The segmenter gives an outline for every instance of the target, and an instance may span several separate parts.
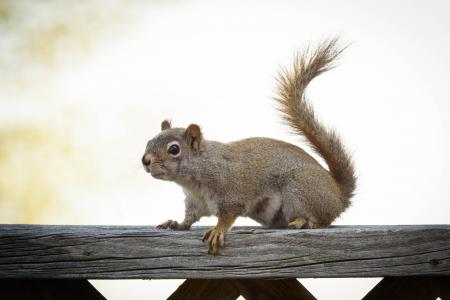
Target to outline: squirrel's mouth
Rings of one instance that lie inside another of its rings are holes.
[[[165,173],[161,172],[150,172],[152,176],[153,177],[157,179],[163,179],[165,175]]]
[[[146,172],[151,174],[152,176],[152,177],[160,179],[165,175],[165,173],[160,171],[152,171],[152,169],[148,166],[144,166],[144,168]]]

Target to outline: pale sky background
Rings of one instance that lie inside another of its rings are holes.
[[[14,145],[2,171],[2,181],[15,184],[13,192],[17,192],[42,174],[53,199],[44,213],[26,219],[17,203],[26,196],[15,193],[17,200],[0,199],[0,223],[23,222],[58,224],[157,224],[168,218],[181,220],[184,212],[183,193],[175,184],[152,179],[141,167],[140,162],[147,140],[159,132],[160,122],[169,117],[176,126],[186,127],[191,121],[201,125],[206,138],[225,142],[252,136],[265,136],[303,145],[299,138],[289,133],[274,108],[275,83],[274,76],[281,66],[289,64],[296,50],[340,34],[342,44],[351,43],[335,69],[312,82],[308,94],[320,120],[337,131],[353,155],[359,179],[358,189],[352,205],[334,224],[425,224],[450,223],[450,176],[449,172],[450,134],[450,34],[449,7],[446,1],[377,1],[164,1],[144,2],[110,1],[64,2],[4,1],[18,13],[13,18],[28,17],[21,28],[7,24],[0,28],[0,127],[6,129],[19,126],[35,129],[55,137],[35,148],[26,148],[27,162]],[[135,281],[93,281],[94,285],[109,299],[161,299],[168,296],[182,280]],[[301,279],[302,283],[319,299],[360,299],[379,279]],[[54,32],[63,33],[50,48],[48,42],[30,29],[48,27],[48,15],[67,21]],[[204,218],[197,225],[215,225],[216,218]],[[251,220],[241,218],[236,225],[255,225]],[[35,46],[39,55],[26,53]],[[82,18],[70,24],[69,16]],[[21,135],[9,134],[21,142]],[[42,145],[53,145],[50,151]]]

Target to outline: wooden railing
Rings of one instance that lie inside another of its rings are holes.
[[[72,226],[34,225],[0,225],[0,299],[104,299],[87,281],[87,279],[188,279],[172,295],[169,299],[236,299],[240,294],[246,299],[316,299],[294,278],[367,277],[385,277],[382,281],[369,292],[364,299],[450,299],[450,225],[370,226],[340,226],[324,229],[302,230],[278,230],[253,227],[235,227],[226,235],[226,245],[217,256],[207,254],[206,245],[201,242],[201,237],[206,228],[196,227],[189,231],[158,230],[153,227],[135,226]]]

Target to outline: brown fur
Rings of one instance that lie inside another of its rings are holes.
[[[276,99],[280,104],[280,109],[286,122],[291,126],[301,135],[305,136],[314,150],[325,159],[328,166],[333,177],[339,185],[342,193],[342,200],[347,208],[350,204],[349,199],[353,196],[353,192],[355,188],[356,180],[354,173],[354,168],[350,157],[345,150],[337,134],[332,130],[328,130],[319,123],[316,118],[313,109],[307,101],[305,95],[305,90],[310,81],[319,75],[333,68],[333,63],[339,56],[343,50],[336,49],[337,38],[323,43],[314,51],[309,55],[308,50],[298,54],[290,71],[286,70],[280,74],[278,79],[279,87],[279,95]]]
[[[161,129],[162,131],[167,129],[171,128],[171,122],[168,120],[164,120],[161,124]]]
[[[198,151],[200,147],[200,143],[202,142],[202,134],[199,126],[195,124],[190,124],[186,130],[187,143],[189,144],[194,151]]]
[[[328,165],[329,171],[325,169],[312,157],[300,148],[282,141],[266,138],[250,138],[228,143],[222,143],[204,139],[200,127],[194,124],[189,125],[187,129],[171,127],[169,122],[165,121],[161,124],[162,131],[147,143],[144,158],[151,158],[151,163],[143,167],[158,179],[173,181],[182,187],[185,194],[185,220],[180,224],[171,220],[160,225],[160,228],[187,229],[203,216],[217,215],[218,221],[217,226],[206,232],[204,240],[208,242],[209,252],[215,254],[224,243],[224,235],[238,216],[248,216],[268,227],[289,228],[311,228],[326,227],[348,207],[355,187],[356,180],[351,160],[335,133],[326,129],[316,120],[313,110],[306,100],[304,94],[307,85],[313,78],[331,68],[333,61],[342,51],[335,48],[336,40],[332,40],[322,44],[313,52],[306,51],[297,57],[292,70],[283,72],[278,79],[280,91],[277,100],[286,121],[299,134],[305,137],[316,152],[324,158]],[[180,151],[175,155],[168,152],[168,145],[178,144]]]
[[[261,199],[263,200],[258,201],[254,207],[254,213],[256,214],[260,214],[265,211],[268,205],[270,198],[266,197],[265,197]]]

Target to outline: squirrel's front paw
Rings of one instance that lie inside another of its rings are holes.
[[[218,253],[219,248],[224,246],[224,238],[225,234],[224,230],[214,227],[205,232],[204,236],[203,236],[202,240],[204,243],[207,239],[208,245],[208,253],[215,255],[219,254]]]
[[[171,220],[170,219],[165,222],[161,224],[156,227],[158,229],[166,229],[168,228],[174,230],[188,230],[189,228],[190,227],[183,225],[185,224],[179,224],[177,221]]]

